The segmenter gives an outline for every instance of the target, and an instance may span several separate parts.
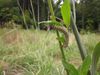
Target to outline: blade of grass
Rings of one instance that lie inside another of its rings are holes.
[[[99,42],[94,49],[93,55],[92,58],[92,64],[91,71],[91,75],[96,75],[96,70],[97,64],[99,60],[100,56],[100,42]]]

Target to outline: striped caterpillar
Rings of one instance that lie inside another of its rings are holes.
[[[59,31],[63,33],[64,35],[64,41],[62,45],[63,49],[64,48],[68,47],[69,40],[69,36],[68,32],[66,28],[61,26],[51,26],[50,25],[51,29]]]

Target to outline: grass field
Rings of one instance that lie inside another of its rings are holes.
[[[35,30],[20,30],[16,29],[12,30],[8,29],[0,29],[0,70],[1,74],[0,75],[6,74],[7,75],[64,75],[66,74],[62,65],[61,60],[61,54],[60,52],[58,43],[56,39],[56,34],[53,32],[52,31],[50,32]],[[71,34],[70,37],[70,43],[68,48],[66,49],[65,50],[66,58],[68,61],[76,66],[76,68],[81,64],[81,60],[79,52],[73,34]],[[94,47],[99,40],[100,42],[100,35],[95,33],[86,33],[88,34],[81,35],[83,43],[84,44],[86,48],[89,53],[92,53]]]

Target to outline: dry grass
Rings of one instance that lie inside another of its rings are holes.
[[[4,69],[7,65],[7,72],[5,71],[7,74],[5,75],[65,75],[64,69],[61,62],[61,55],[55,33],[53,32],[49,32],[33,30],[17,30],[19,29],[11,30],[6,30],[2,29],[4,30],[0,30],[1,31],[0,34],[1,34],[0,37],[0,58],[1,62],[0,65],[2,65],[2,70],[6,70]],[[69,62],[73,64],[77,67],[81,64],[81,60],[80,56],[75,40],[74,36],[71,33],[70,36],[70,43],[68,48],[66,49],[65,50],[66,57]],[[100,38],[100,36],[97,34],[85,34],[87,35],[82,35],[82,38],[86,47],[88,50],[92,48],[93,48]],[[91,43],[87,41],[91,41],[90,40],[95,43]]]

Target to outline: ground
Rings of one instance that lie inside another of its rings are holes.
[[[0,75],[35,75],[65,75],[65,72],[61,62],[61,53],[59,49],[58,41],[57,41],[55,32],[53,31],[45,31],[33,30],[15,29],[0,29],[0,70],[1,74]],[[73,34],[71,32],[70,37],[69,47],[65,49],[66,59],[68,61],[74,65],[75,65],[77,69],[81,64],[82,62],[76,42]],[[80,36],[86,49],[89,53],[92,53],[93,49],[98,41],[100,41],[100,37],[99,33],[91,33],[89,32],[85,34]]]

